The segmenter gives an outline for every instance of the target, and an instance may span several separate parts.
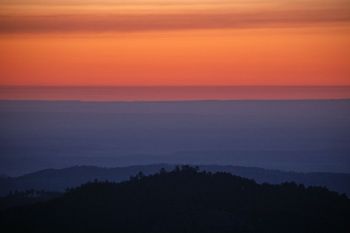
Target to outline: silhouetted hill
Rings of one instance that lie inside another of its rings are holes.
[[[132,166],[126,167],[108,168],[104,168],[89,166],[78,166],[62,169],[49,169],[17,177],[0,177],[0,195],[5,196],[11,191],[24,191],[33,189],[58,192],[62,192],[67,188],[71,188],[96,179],[101,180],[105,180],[117,182],[127,180],[130,176],[135,175],[140,171],[147,175],[156,173],[162,168],[169,170],[173,169],[176,165],[162,164],[156,164],[154,165]],[[199,169],[213,172],[222,171],[243,177],[253,179],[259,183],[265,183],[277,184],[285,182],[295,182],[299,184],[318,186],[324,186],[331,190],[341,193],[345,193],[350,197],[350,174],[332,173],[305,173],[287,172],[275,170],[270,170],[259,168],[234,166],[202,165]]]
[[[21,207],[9,209],[0,213],[0,225],[8,232],[104,232],[171,233],[192,232],[190,233],[223,232],[296,233],[310,232],[325,233],[335,232],[340,233],[350,232],[350,199],[323,188],[306,187],[292,183],[286,183],[279,185],[258,184],[251,180],[225,173],[215,173],[199,172],[194,168],[185,166],[169,172],[164,170],[154,175],[146,176],[140,174],[125,182],[120,183],[100,182],[92,182],[71,190],[61,197],[47,202]]]

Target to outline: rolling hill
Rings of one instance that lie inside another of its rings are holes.
[[[195,167],[183,166],[168,172],[164,169],[154,175],[146,176],[141,173],[122,183],[104,182],[91,182],[70,190],[60,197],[49,201],[5,210],[0,212],[0,225],[8,232],[131,232],[151,232],[155,233],[166,232],[173,233],[189,232],[194,233],[199,232],[204,233],[247,232],[274,233],[311,232],[328,233],[332,232],[343,233],[350,231],[350,201],[346,196],[331,192],[324,188],[308,187],[291,183],[284,183],[280,185],[258,184],[254,181],[222,172],[214,173],[198,171]]]
[[[87,182],[95,180],[95,179],[104,181],[106,180],[116,182],[127,180],[131,176],[136,175],[139,171],[147,175],[156,173],[162,168],[169,170],[173,169],[176,165],[164,164],[155,164],[153,165],[146,165],[122,167],[110,168],[105,168],[90,166],[78,166],[61,169],[48,169],[17,177],[0,177],[0,195],[5,196],[11,191],[24,191],[34,189],[55,192],[63,192],[65,189],[75,187]],[[350,174],[334,173],[302,173],[281,171],[250,167],[210,165],[203,165],[198,167],[202,170],[213,172],[227,172],[239,176],[255,180],[259,183],[264,183],[277,184],[285,182],[293,182],[310,186],[322,186],[334,191],[341,193],[346,193],[349,197],[350,193]]]

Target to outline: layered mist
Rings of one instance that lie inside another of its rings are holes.
[[[165,163],[211,164],[249,166],[303,172],[350,172],[350,100],[268,100],[252,101],[238,100],[234,101],[180,101],[158,102],[90,102],[68,101],[0,101],[0,174],[17,175],[48,168],[61,168],[76,165],[89,165],[110,167],[140,164]]]

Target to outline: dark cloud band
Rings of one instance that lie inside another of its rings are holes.
[[[145,31],[179,30],[194,29],[209,29],[232,28],[253,28],[276,27],[296,27],[310,25],[332,23],[346,23],[350,22],[350,14],[345,10],[335,10],[292,11],[263,12],[253,13],[239,13],[235,12],[229,13],[198,13],[182,14],[178,13],[174,14],[120,14],[104,15],[100,14],[70,15],[51,15],[47,16],[33,15],[24,15],[20,16],[10,15],[0,15],[0,33],[47,33],[58,32],[62,33],[69,32],[122,32]]]

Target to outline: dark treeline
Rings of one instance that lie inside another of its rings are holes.
[[[188,232],[192,233],[221,232],[232,232],[301,233],[305,232],[330,233],[334,232],[341,233],[350,232],[350,201],[346,196],[331,192],[324,188],[314,187],[306,187],[292,183],[285,183],[280,185],[258,184],[254,181],[222,172],[213,173],[201,171],[194,167],[182,166],[170,171],[162,170],[157,174],[146,176],[141,173],[124,182],[116,183],[105,181],[94,181],[69,190],[62,196],[49,201],[3,210],[0,214],[0,226],[8,232],[97,232],[150,233],[175,233]]]
[[[42,190],[50,192],[63,192],[68,188],[76,187],[95,179],[119,182],[128,180],[130,176],[135,176],[138,172],[142,172],[146,175],[157,173],[162,168],[168,171],[175,169],[176,164],[151,164],[149,165],[139,165],[123,167],[106,168],[93,166],[76,166],[60,169],[47,169],[17,177],[0,177],[0,198],[7,195],[11,192],[19,191],[17,192],[26,191],[31,189],[38,190]],[[286,182],[294,182],[299,184],[303,184],[307,186],[318,186],[327,187],[329,190],[347,194],[350,198],[350,174],[334,173],[301,173],[276,170],[272,170],[254,167],[246,167],[227,165],[199,165],[200,170],[215,172],[227,172],[239,176],[254,180],[258,183],[280,184]]]
[[[58,197],[62,196],[62,192],[51,192],[42,190],[38,190],[30,189],[31,190],[21,191],[16,191],[10,192],[7,196],[3,197],[0,197],[0,210],[18,206],[28,205],[40,202],[44,202]]]

